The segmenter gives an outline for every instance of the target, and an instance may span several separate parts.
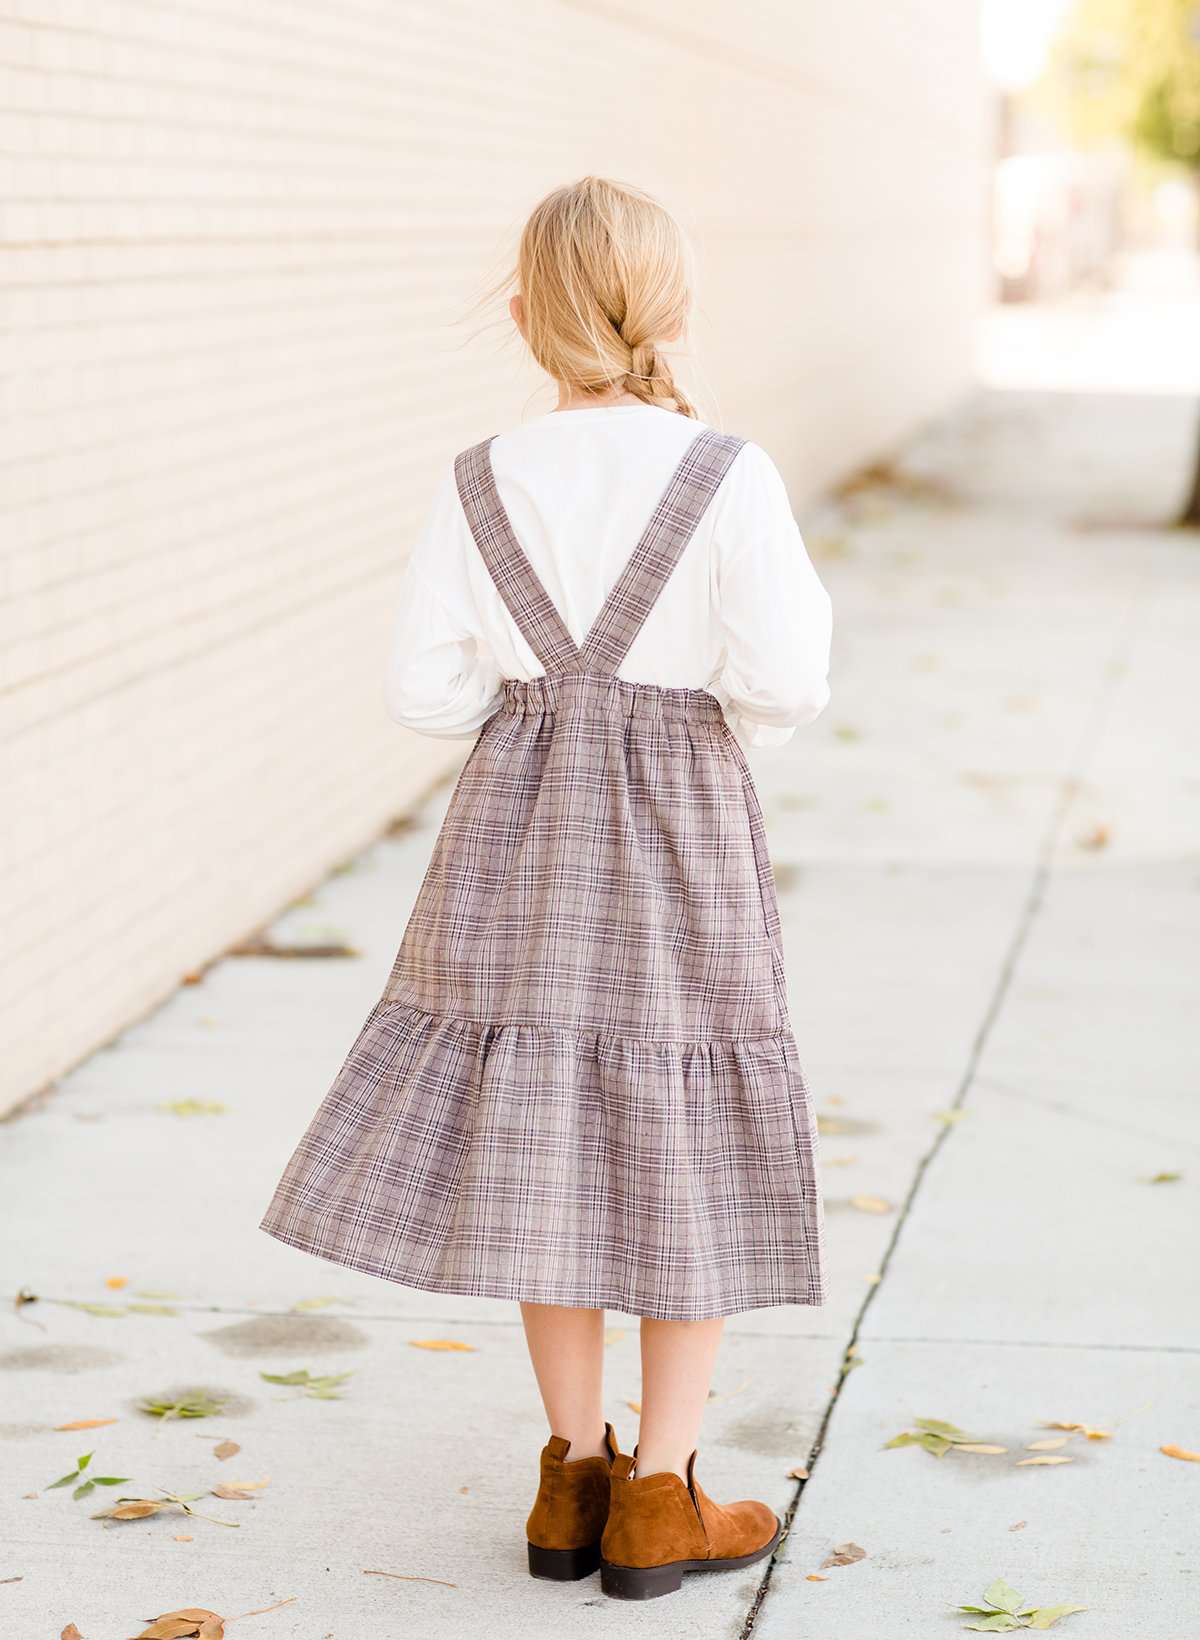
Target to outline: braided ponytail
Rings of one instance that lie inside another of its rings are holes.
[[[688,248],[677,223],[661,205],[639,190],[590,175],[545,197],[530,215],[521,236],[516,273],[522,304],[524,337],[536,361],[552,378],[583,394],[629,393],[646,403],[695,418],[697,411],[676,383],[661,345],[682,336],[690,302],[687,272]]]

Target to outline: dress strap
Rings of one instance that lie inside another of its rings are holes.
[[[491,578],[522,635],[547,673],[579,666],[579,650],[520,544],[499,495],[490,456],[492,436],[457,455],[454,466],[457,489],[469,527]]]
[[[633,554],[611,590],[580,651],[582,669],[598,675],[612,676],[639,632],[699,524],[731,463],[746,440],[706,428],[691,442],[657,504]]]

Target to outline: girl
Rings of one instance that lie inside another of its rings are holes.
[[[411,1287],[518,1301],[550,1432],[526,1533],[532,1574],[574,1580],[600,1568],[606,1594],[643,1599],[678,1589],[684,1570],[738,1568],[770,1554],[782,1527],[764,1502],[713,1503],[695,1476],[699,1428],[724,1317],[760,1306],[825,1302],[823,1223],[812,1108],[790,1024],[779,916],[760,808],[743,747],[781,744],[826,706],[831,605],[808,559],[776,467],[760,447],[705,426],[674,380],[661,346],[681,338],[690,302],[684,242],[674,220],[643,192],[590,176],[543,199],[523,228],[510,315],[557,390],[557,408],[458,454],[408,564],[387,687],[391,715],[418,733],[474,737],[385,988],[279,1183],[262,1227],[289,1245]],[[624,1455],[602,1410],[604,1309],[641,1316],[642,1400],[638,1444]]]

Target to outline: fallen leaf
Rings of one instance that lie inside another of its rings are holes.
[[[23,1580],[23,1574],[16,1575],[0,1579],[0,1585],[12,1584]]]
[[[1048,1451],[1063,1447],[1071,1440],[1069,1435],[1057,1436],[1059,1437],[1048,1438],[1032,1442],[1026,1444],[1026,1450],[1035,1451]]]
[[[873,1272],[865,1277],[866,1284],[878,1284],[882,1279],[882,1274],[879,1272]]]
[[[828,1577],[822,1576],[819,1574],[806,1574],[806,1581],[829,1581]]]
[[[625,1404],[634,1412],[640,1414],[641,1410],[641,1405],[640,1401],[627,1400]]]
[[[216,1415],[223,1410],[226,1404],[226,1398],[211,1395],[203,1389],[193,1389],[176,1396],[144,1397],[138,1402],[139,1409],[148,1415],[167,1419],[174,1418],[196,1418]]]
[[[164,1102],[158,1108],[164,1112],[181,1117],[190,1117],[202,1115],[213,1116],[225,1114],[228,1108],[221,1102],[200,1100],[193,1098]]]
[[[175,1535],[173,1541],[184,1543],[189,1543],[195,1540],[191,1535]]]
[[[1043,1424],[1043,1427],[1067,1430],[1084,1434],[1089,1439],[1112,1439],[1111,1432],[1076,1422],[1058,1421],[1048,1421]]]
[[[148,1500],[133,1499],[117,1504],[92,1518],[109,1518],[120,1520],[143,1519],[171,1506],[167,1500]]]
[[[795,1467],[787,1472],[787,1478],[796,1479],[805,1479],[809,1478],[809,1472],[806,1468],[800,1467]]]
[[[867,1552],[860,1546],[851,1541],[835,1547],[829,1556],[820,1563],[822,1567],[846,1565],[854,1563],[866,1557]]]
[[[353,1371],[327,1375],[311,1375],[307,1369],[298,1369],[286,1374],[270,1374],[260,1371],[260,1377],[265,1381],[287,1387],[299,1388],[304,1395],[319,1399],[340,1399],[339,1388],[353,1375]]]
[[[879,1214],[892,1212],[892,1204],[884,1199],[879,1197],[868,1195],[855,1195],[850,1198],[850,1205],[859,1210]]]
[[[95,1316],[107,1318],[123,1318],[127,1312],[123,1307],[94,1302],[63,1300],[55,1300],[60,1306],[71,1308]]]
[[[1105,848],[1111,840],[1111,834],[1109,828],[1103,824],[1097,824],[1078,837],[1077,844],[1081,849],[1092,850],[1099,850]]]
[[[305,1312],[323,1309],[339,1302],[336,1297],[317,1297],[297,1301],[291,1308],[296,1312]]]
[[[459,1340],[443,1339],[423,1339],[417,1340],[411,1339],[407,1342],[414,1347],[438,1351],[474,1351],[476,1346]]]
[[[606,1329],[604,1335],[604,1343],[606,1346],[621,1341],[625,1336],[625,1330],[620,1328]]]
[[[116,1291],[121,1289],[128,1285],[128,1277],[124,1276],[111,1276],[105,1279],[105,1286],[110,1290]]]
[[[1028,1626],[1031,1630],[1040,1631],[1047,1630],[1063,1616],[1086,1610],[1086,1606],[1072,1603],[1065,1603],[1052,1606],[1033,1608],[1030,1614],[1031,1620]]]
[[[934,1113],[936,1118],[945,1124],[950,1125],[959,1121],[965,1116],[966,1112],[962,1109],[946,1109]]]
[[[1172,1443],[1161,1445],[1159,1449],[1164,1455],[1185,1461],[1200,1462],[1200,1452],[1188,1450]]]
[[[1013,1524],[1007,1529],[1010,1531],[1017,1531],[1025,1528],[1027,1524],[1027,1520],[1021,1520]]]
[[[184,1608],[176,1611],[159,1615],[135,1640],[194,1640],[199,1635],[203,1634],[203,1640],[223,1640],[223,1619],[216,1613],[200,1608]],[[222,1627],[216,1629],[210,1627],[214,1621]]]
[[[963,1442],[954,1442],[955,1451],[963,1451],[991,1455],[1004,1453],[1008,1450],[1006,1446],[987,1443]]]
[[[56,1432],[79,1431],[103,1427],[114,1424],[120,1420],[114,1418],[102,1418],[98,1419],[90,1419],[78,1420],[54,1426]]]
[[[227,1460],[234,1456],[242,1450],[240,1444],[230,1439],[224,1439],[213,1450],[213,1456],[222,1461]]]
[[[211,1495],[218,1498],[229,1501],[254,1501],[253,1493],[232,1485],[220,1484],[211,1489]]]
[[[385,1571],[364,1570],[363,1575],[379,1576],[398,1580],[421,1581],[456,1588],[457,1584],[446,1580],[413,1574],[397,1574]]]
[[[1073,1462],[1074,1458],[1068,1455],[1040,1454],[1034,1457],[1018,1460],[1017,1466],[1044,1465],[1055,1465]]]
[[[1184,1176],[1181,1172],[1173,1171],[1162,1171],[1149,1176],[1143,1176],[1142,1181],[1154,1184],[1170,1182],[1176,1182]]]
[[[83,1637],[75,1624],[71,1622],[61,1631],[60,1640],[83,1640]]]

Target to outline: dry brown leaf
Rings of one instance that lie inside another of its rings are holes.
[[[175,1535],[172,1541],[183,1543],[189,1543],[195,1540],[191,1535]]]
[[[167,1500],[147,1500],[136,1499],[114,1505],[112,1509],[106,1512],[111,1519],[137,1519],[146,1518],[163,1509],[173,1507]]]
[[[413,1340],[407,1341],[414,1347],[438,1351],[474,1351],[476,1346],[458,1340],[442,1339],[433,1339]]]
[[[1109,843],[1111,835],[1109,828],[1102,823],[1098,823],[1085,833],[1078,837],[1077,844],[1081,849],[1098,850],[1105,848]]]
[[[640,1401],[627,1400],[625,1404],[634,1412],[640,1414],[641,1410],[641,1405]]]
[[[261,1491],[270,1485],[270,1477],[265,1477],[264,1479],[252,1482],[232,1481],[225,1483],[236,1490],[244,1492],[250,1492]]]
[[[1073,1462],[1074,1458],[1068,1455],[1058,1454],[1040,1454],[1034,1457],[1018,1460],[1017,1466],[1046,1465],[1055,1465]]]
[[[1108,1439],[1112,1438],[1111,1432],[1089,1426],[1083,1423],[1066,1421],[1046,1421],[1042,1427],[1061,1429],[1084,1434],[1089,1439]]]
[[[1063,1447],[1069,1442],[1070,1436],[1064,1435],[1056,1437],[1043,1439],[1026,1444],[1026,1450],[1035,1451],[1048,1451]]]
[[[851,1541],[834,1548],[830,1555],[820,1563],[822,1567],[846,1565],[854,1563],[866,1557],[867,1552],[860,1546]]]
[[[828,1578],[819,1574],[806,1574],[806,1581],[828,1581]]]
[[[116,1291],[121,1289],[128,1285],[129,1278],[125,1276],[111,1276],[106,1278],[105,1285],[109,1290]]]
[[[1188,1450],[1172,1443],[1160,1445],[1160,1452],[1170,1457],[1186,1461],[1200,1462],[1200,1452]]]
[[[99,1419],[84,1419],[65,1423],[54,1427],[56,1432],[87,1430],[112,1425],[120,1420],[113,1418],[101,1418]]]
[[[223,1640],[223,1620],[220,1615],[202,1608],[184,1608],[173,1612],[162,1614],[137,1636],[135,1640],[197,1640],[200,1635],[204,1640]],[[215,1629],[210,1625],[215,1621],[220,1627]]]
[[[1002,1454],[1008,1450],[1005,1446],[996,1444],[984,1443],[955,1442],[954,1451],[963,1451],[989,1455]]]
[[[868,1195],[855,1195],[850,1198],[850,1205],[858,1210],[880,1214],[892,1211],[892,1204],[884,1199],[879,1197]]]
[[[364,1569],[363,1575],[379,1576],[397,1580],[420,1581],[456,1588],[457,1584],[446,1580],[413,1574],[397,1574],[385,1571],[369,1570]]]
[[[60,1640],[83,1640],[83,1637],[75,1624],[71,1622],[61,1631]]]
[[[226,1460],[234,1456],[242,1450],[240,1444],[226,1438],[213,1448],[213,1456],[222,1461]]]
[[[787,1478],[798,1479],[805,1479],[809,1478],[809,1471],[801,1467],[794,1467],[787,1472]]]
[[[253,1493],[233,1485],[219,1484],[211,1489],[211,1495],[218,1498],[229,1501],[254,1501]]]

